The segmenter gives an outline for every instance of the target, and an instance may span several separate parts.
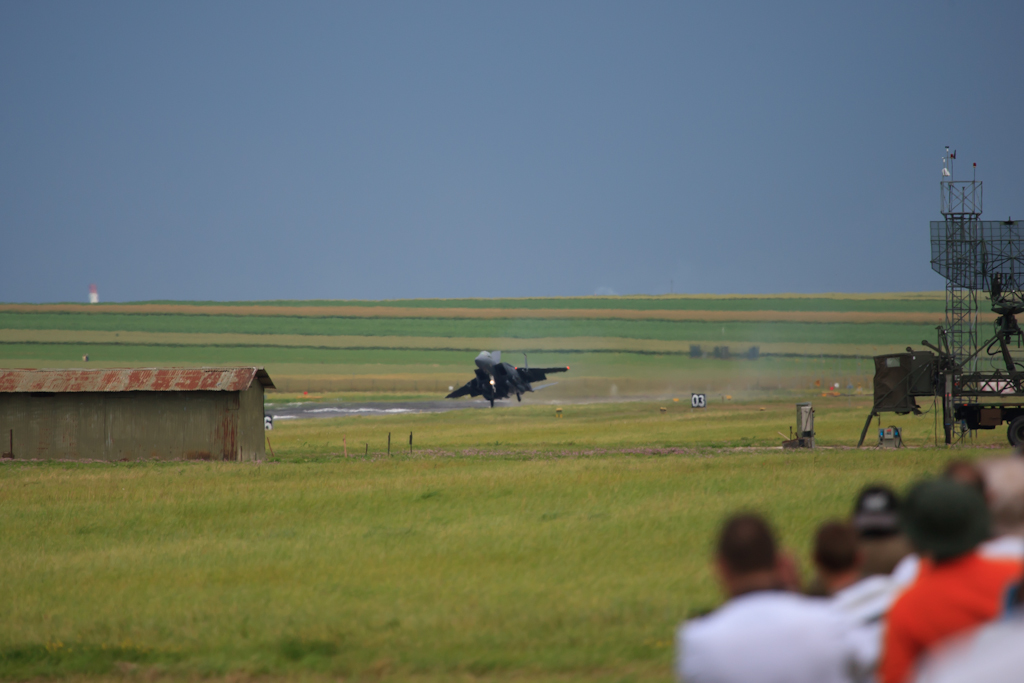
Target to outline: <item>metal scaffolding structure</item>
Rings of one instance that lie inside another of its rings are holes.
[[[979,227],[979,219],[982,212],[982,183],[973,178],[970,182],[953,180],[952,169],[955,151],[951,155],[947,146],[943,163],[942,180],[940,184],[940,209],[945,221],[931,222],[931,236],[932,268],[946,278],[946,298],[945,321],[946,341],[952,361],[959,365],[965,375],[975,374],[978,369],[978,289],[984,289],[985,285],[979,277],[981,255],[983,251]],[[960,424],[952,419],[952,394],[957,390],[969,389],[961,385],[946,387],[946,433],[957,440],[965,436]]]
[[[978,307],[977,290],[988,288],[983,267],[985,250],[979,218],[982,212],[982,182],[943,180],[941,184],[941,212],[946,220],[931,222],[931,236],[932,268],[946,279],[946,313],[945,326],[953,359],[959,363],[969,363],[964,369],[968,371],[976,370],[976,362],[970,361],[978,346]]]
[[[981,214],[981,180],[942,180],[942,214],[946,220],[932,222],[932,268],[946,279],[946,333],[949,337],[949,349],[957,362],[964,362],[978,347],[978,290],[989,289],[984,281],[982,262],[984,250],[979,218]]]

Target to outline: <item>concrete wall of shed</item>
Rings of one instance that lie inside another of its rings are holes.
[[[240,392],[218,392],[212,391],[178,392],[69,393],[40,396],[22,393],[0,394],[0,453],[10,450],[9,439],[13,429],[13,452],[16,459],[95,459],[99,460],[180,459],[247,460],[262,456],[263,423],[261,399],[257,416],[254,405],[256,393],[262,398],[262,386],[255,392],[249,390],[242,411]],[[258,434],[260,445],[251,444],[253,434]]]

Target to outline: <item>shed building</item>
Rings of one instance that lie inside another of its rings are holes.
[[[75,369],[0,369],[0,454],[18,459],[88,459],[93,460],[188,459],[244,461],[262,459],[265,452],[264,415],[264,390],[275,387],[265,369],[256,367],[218,368]]]

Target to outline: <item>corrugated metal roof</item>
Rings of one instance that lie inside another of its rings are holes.
[[[274,388],[274,384],[265,370],[259,367],[235,367],[231,368],[149,368],[127,369],[0,369],[0,393],[35,392],[60,393],[78,392],[171,391],[243,391],[250,387],[255,378],[265,387]]]

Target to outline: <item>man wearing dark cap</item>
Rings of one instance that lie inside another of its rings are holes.
[[[857,499],[851,521],[859,536],[859,544],[863,559],[861,570],[863,576],[868,576],[891,573],[898,562],[911,552],[910,545],[900,526],[898,497],[892,489],[884,485],[872,485],[863,489]]]
[[[898,598],[889,612],[879,673],[881,683],[902,683],[910,679],[920,658],[941,641],[991,620],[999,614],[1007,588],[1021,576],[1021,561],[992,559],[977,552],[978,545],[989,537],[989,517],[984,499],[976,489],[946,477],[920,482],[911,489],[903,505],[901,520],[911,543],[922,557],[916,581]]]
[[[720,533],[715,559],[716,574],[730,600],[710,615],[688,621],[678,631],[676,672],[679,679],[688,683],[846,683],[850,681],[853,654],[846,636],[846,620],[825,601],[794,593],[795,581],[794,570],[785,557],[777,552],[773,534],[764,519],[755,514],[738,514],[727,520]]]

